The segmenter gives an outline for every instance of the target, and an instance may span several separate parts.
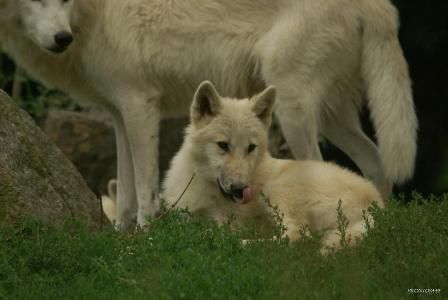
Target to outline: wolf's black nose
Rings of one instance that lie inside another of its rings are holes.
[[[62,31],[55,34],[54,39],[56,43],[59,47],[64,48],[68,47],[72,42],[73,41],[73,37],[72,34],[66,31]]]
[[[243,184],[231,184],[230,188],[231,190],[231,194],[235,197],[241,199],[243,198],[243,192],[244,190],[247,186]]]

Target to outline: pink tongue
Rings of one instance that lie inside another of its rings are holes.
[[[243,191],[243,199],[242,203],[244,204],[249,202],[251,201],[253,196],[253,192],[252,188],[248,187],[246,187]]]

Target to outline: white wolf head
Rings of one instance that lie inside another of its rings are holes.
[[[66,50],[73,40],[72,31],[70,25],[71,10],[73,5],[73,0],[0,0],[0,8],[4,11],[0,13],[0,18],[13,17],[22,33],[40,48],[55,53],[59,53]]]
[[[274,87],[269,87],[259,94],[249,99],[238,100],[221,97],[211,83],[207,81],[201,84],[195,94],[191,108],[191,125],[188,130],[188,134],[191,139],[192,148],[195,164],[198,168],[197,172],[216,183],[224,196],[236,202],[248,202],[252,196],[252,177],[260,159],[267,153],[267,130],[270,126],[276,93]]]

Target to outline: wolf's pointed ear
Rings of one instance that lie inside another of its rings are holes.
[[[206,125],[218,114],[221,107],[220,98],[218,93],[213,85],[210,81],[203,81],[199,86],[195,93],[191,107],[190,111],[191,121],[195,126],[202,126]]]
[[[251,101],[253,104],[252,109],[265,126],[267,128],[270,126],[276,98],[276,89],[274,86],[270,86],[260,93],[254,96]]]

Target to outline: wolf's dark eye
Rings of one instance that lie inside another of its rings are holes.
[[[226,142],[219,142],[217,143],[219,147],[219,148],[226,152],[230,151],[229,150],[229,144]]]
[[[256,148],[256,145],[254,144],[250,144],[247,151],[249,153],[253,152]]]

